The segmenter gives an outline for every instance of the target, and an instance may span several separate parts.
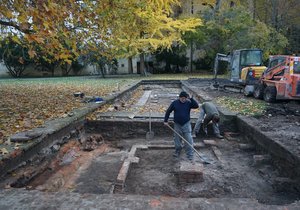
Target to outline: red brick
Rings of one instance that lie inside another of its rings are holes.
[[[184,183],[192,183],[199,182],[203,181],[203,164],[199,163],[191,164],[193,163],[187,162],[181,162],[178,179],[179,179],[179,183],[183,184]]]

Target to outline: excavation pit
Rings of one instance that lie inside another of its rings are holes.
[[[177,197],[196,198],[253,198],[264,204],[281,204],[290,203],[297,199],[297,194],[286,189],[283,191],[277,191],[274,187],[276,184],[276,177],[279,173],[272,165],[268,164],[258,166],[253,164],[253,156],[256,152],[246,152],[239,149],[236,142],[230,143],[226,140],[219,142],[219,149],[222,154],[217,157],[211,147],[201,147],[197,150],[211,160],[214,164],[202,165],[201,160],[195,156],[196,163],[192,167],[196,167],[197,173],[203,172],[197,181],[192,180],[196,178],[190,173],[193,169],[183,153],[179,159],[172,157],[173,149],[147,150],[137,150],[137,156],[140,162],[137,164],[133,164],[131,169],[128,174],[123,193],[128,194],[151,195],[160,195]],[[218,161],[219,157],[223,161]]]
[[[91,151],[80,150],[80,145],[77,140],[73,140],[61,147],[59,152],[46,167],[40,168],[41,171],[37,171],[42,164],[34,166],[36,175],[26,181],[22,179],[17,180],[10,187],[25,187],[30,190],[35,189],[49,192],[68,192],[102,194],[119,194],[167,196],[189,198],[253,198],[264,204],[284,204],[291,203],[297,199],[297,194],[290,189],[283,187],[285,182],[291,184],[289,179],[282,179],[274,166],[269,163],[256,165],[253,158],[257,153],[253,151],[245,151],[240,149],[237,141],[217,140],[218,146],[213,146],[201,144],[199,138],[195,141],[197,150],[202,155],[211,160],[212,164],[203,165],[201,159],[195,156],[195,164],[190,163],[183,151],[179,158],[173,158],[174,148],[171,136],[157,137],[150,142],[141,138],[119,140],[115,142],[106,141]],[[30,174],[33,168],[27,167],[19,174]],[[213,147],[217,147],[219,152],[217,156]]]
[[[195,153],[195,164],[189,162],[183,150],[179,158],[173,158],[174,147],[172,131],[163,125],[163,115],[170,102],[175,99],[180,91],[187,88],[176,83],[176,85],[143,85],[129,94],[117,99],[114,103],[103,107],[94,113],[93,117],[86,122],[79,136],[69,138],[67,142],[51,145],[49,154],[33,158],[13,173],[15,175],[3,181],[1,186],[5,188],[25,188],[29,190],[37,190],[49,192],[72,192],[81,194],[114,195],[164,196],[178,198],[234,199],[235,200],[252,199],[267,205],[281,205],[290,204],[300,199],[299,188],[299,182],[280,170],[281,166],[285,166],[287,161],[277,162],[269,152],[253,141],[240,129],[241,125],[248,129],[246,124],[236,124],[236,120],[231,120],[232,116],[222,116],[221,130],[225,137],[222,141],[211,136],[207,137],[199,136],[194,139],[195,147],[200,154],[210,160],[212,164],[203,164],[201,160]],[[149,130],[149,111],[151,107],[152,130],[155,134],[152,139],[146,139],[146,134]],[[82,139],[88,139],[95,140],[94,144],[82,146]],[[193,125],[198,115],[198,110],[191,113]],[[194,94],[197,99],[201,97]],[[263,136],[260,141],[264,141]]]

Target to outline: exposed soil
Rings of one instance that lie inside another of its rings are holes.
[[[207,147],[199,150],[199,152],[215,162],[212,164],[204,165],[204,182],[187,184],[178,184],[177,176],[177,172],[179,168],[180,161],[187,161],[184,153],[179,160],[172,157],[173,150],[153,150],[139,151],[138,156],[140,160],[139,164],[135,165],[130,172],[126,184],[126,193],[132,194],[153,195],[166,195],[178,197],[194,197],[217,198],[250,198],[257,199],[259,202],[269,204],[283,204],[293,202],[299,196],[295,193],[287,191],[283,191],[279,192],[276,188],[276,177],[279,175],[275,168],[270,164],[257,165],[253,163],[253,155],[258,154],[253,151],[247,152],[240,150],[238,146],[239,142],[223,140],[218,142],[218,147],[221,152],[222,162],[218,161],[212,152],[211,148]],[[196,162],[200,161],[196,156]]]
[[[158,149],[138,150],[136,156],[140,158],[140,162],[131,166],[125,185],[125,194],[151,195],[158,195],[188,198],[248,198],[255,199],[264,204],[288,204],[300,199],[299,192],[293,190],[293,187],[285,186],[281,187],[279,183],[289,183],[273,165],[271,161],[260,164],[255,163],[253,155],[265,155],[260,151],[251,150],[247,151],[240,149],[240,143],[249,143],[238,135],[231,139],[217,140],[216,148],[220,150],[219,154],[214,154],[213,147],[207,145],[197,150],[214,163],[203,166],[204,181],[200,183],[178,184],[178,172],[181,161],[187,161],[184,151],[179,159],[172,158],[173,149]],[[91,136],[87,138],[85,144],[77,140],[71,141],[61,147],[50,163],[46,162],[42,168],[44,173],[39,174],[29,174],[35,179],[29,181],[28,188],[38,189],[46,191],[74,191],[80,193],[106,194],[112,193],[115,182],[122,164],[134,144],[147,144],[168,145],[172,144],[172,136],[166,135],[160,138],[154,137],[153,141],[139,138],[122,139],[113,145],[99,136]],[[165,87],[161,85],[145,85],[134,91],[132,97],[126,96],[120,99],[113,104],[103,107],[90,117],[99,119],[119,117],[128,118],[140,117],[148,120],[150,107],[153,116],[161,120],[169,104],[176,98],[180,91],[180,87]],[[300,153],[300,104],[296,102],[280,102],[273,104],[268,104],[268,109],[260,116],[248,118],[256,122],[261,131],[270,133],[275,140],[288,147],[291,151]],[[212,88],[210,80],[194,80],[189,81],[193,89],[200,92],[204,92],[216,102],[217,97],[225,96],[235,99],[249,100],[240,92],[222,91]],[[214,139],[214,137],[207,138],[202,136],[195,138],[196,144],[205,139]],[[197,118],[199,109],[192,112],[193,119]],[[39,161],[36,165],[32,164],[30,170],[35,173],[34,167],[40,165]],[[201,162],[199,158],[195,155],[196,162]],[[148,94],[144,101],[139,100]]]
[[[20,168],[15,171],[13,176],[0,183],[0,185],[7,188],[14,187],[18,188],[25,187],[28,189],[36,189],[44,191],[73,191],[83,193],[87,192],[100,194],[105,193],[109,193],[122,163],[125,152],[120,150],[109,143],[105,143],[101,135],[90,135],[88,136],[82,136],[81,142],[74,139],[61,146],[56,145],[58,152],[52,151],[51,150],[47,156],[42,155],[38,155],[28,162],[26,166]]]
[[[278,180],[282,175],[270,164],[258,165],[254,165],[253,160],[253,155],[261,154],[258,152],[249,152],[241,151],[238,146],[243,140],[238,138],[237,142],[230,142],[225,140],[218,145],[222,155],[223,162],[218,161],[209,148],[201,149],[201,153],[206,155],[209,158],[215,160],[214,164],[204,166],[204,182],[197,184],[178,185],[177,172],[180,163],[172,158],[173,150],[157,150],[139,151],[140,162],[133,166],[126,182],[125,193],[133,194],[152,195],[166,195],[180,197],[205,197],[209,198],[218,197],[241,198],[253,198],[262,203],[271,204],[281,204],[290,203],[299,198],[299,194],[288,187],[278,188]],[[299,133],[300,118],[299,114],[300,106],[298,102],[287,102],[285,101],[272,104],[267,104],[267,109],[261,116],[249,117],[249,118],[257,121],[257,125],[263,131],[272,133],[274,140],[287,145],[292,150],[299,152],[300,131]],[[151,107],[154,115],[162,117],[170,102],[175,99],[180,91],[180,88],[169,88],[162,85],[141,86],[138,96],[141,97],[146,90],[151,90],[150,100],[146,101],[144,105],[140,107],[134,106],[137,115],[148,115],[147,110]],[[212,80],[195,80],[193,79],[189,81],[193,89],[200,94],[204,92],[207,95],[216,103],[219,97],[226,97],[234,99],[251,100],[257,100],[255,99],[246,97],[239,91],[233,90],[218,90],[212,87]],[[198,110],[192,113],[192,117],[198,117]],[[123,111],[130,111],[134,110],[130,108],[126,110],[122,110],[118,109],[118,114]],[[203,140],[204,136],[196,138],[195,142]],[[136,101],[129,106],[133,106],[139,101],[133,97]],[[181,161],[186,161],[183,154]],[[156,95],[159,100],[154,100]],[[222,80],[224,83],[229,81]]]
[[[257,125],[261,131],[270,133],[273,137],[273,139],[281,143],[287,147],[291,151],[295,151],[300,157],[300,101],[278,101],[275,103],[266,103],[267,107],[266,111],[260,116],[255,116],[257,121]],[[212,86],[213,82],[212,80],[204,79],[192,79],[188,81],[194,89],[199,91],[204,92],[209,96],[215,101],[220,97],[225,97],[234,99],[255,100],[259,100],[252,97],[250,98],[245,96],[238,91],[226,90],[218,90]],[[228,83],[228,81],[220,78],[219,83],[221,84]]]

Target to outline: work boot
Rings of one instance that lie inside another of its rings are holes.
[[[173,157],[178,158],[180,155],[181,151],[177,150],[173,153]]]
[[[216,137],[220,139],[223,139],[224,137],[222,135],[218,134],[216,134]]]
[[[195,164],[195,161],[193,157],[189,157],[188,159],[190,163]]]
[[[179,154],[175,152],[173,153],[173,157],[178,158],[179,156]]]

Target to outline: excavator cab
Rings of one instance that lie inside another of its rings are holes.
[[[259,77],[265,68],[264,66],[261,71],[261,68],[256,68],[258,67],[262,67],[262,51],[259,49],[242,49],[240,50],[235,50],[231,58],[230,65],[231,78],[229,79],[233,82],[239,83],[246,84],[252,80],[254,80]]]
[[[225,86],[239,88],[240,90],[243,89],[245,95],[251,95],[254,90],[254,85],[258,80],[266,68],[266,67],[262,65],[262,50],[258,49],[241,49],[233,51],[231,54],[223,54],[217,53],[214,64],[214,79],[216,84],[216,81],[218,70],[219,61],[224,61],[229,63],[230,77],[230,81],[235,85],[227,85]]]

